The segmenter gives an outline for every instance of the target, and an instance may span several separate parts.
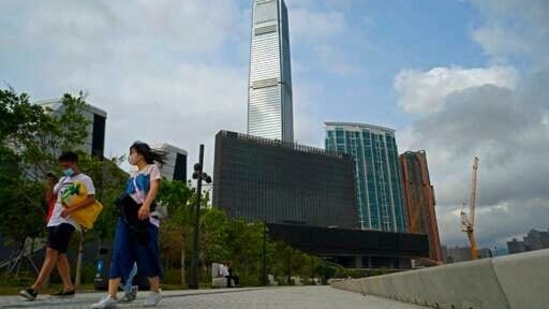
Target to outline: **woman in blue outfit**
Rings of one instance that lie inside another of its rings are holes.
[[[121,214],[116,227],[114,246],[109,273],[109,284],[108,295],[91,307],[97,309],[114,307],[118,301],[117,294],[121,278],[128,278],[133,268],[135,262],[140,272],[149,279],[151,291],[145,302],[145,307],[154,307],[160,302],[161,298],[159,287],[161,272],[158,237],[159,239],[159,218],[151,214],[155,209],[155,200],[161,180],[161,176],[158,164],[165,164],[165,153],[150,148],[146,143],[136,142],[130,148],[129,163],[137,167],[137,171],[131,175],[126,187],[125,194],[117,203]]]

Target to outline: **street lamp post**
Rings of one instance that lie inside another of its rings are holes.
[[[201,143],[199,151],[199,162],[194,165],[194,169],[193,178],[197,180],[197,198],[195,210],[194,235],[193,236],[193,255],[191,269],[191,276],[189,284],[189,288],[194,289],[199,289],[199,263],[198,244],[200,228],[200,207],[202,195],[202,180],[209,184],[213,181],[210,176],[203,172],[204,150],[204,145]]]
[[[263,225],[263,258],[262,273],[263,285],[266,286],[268,285],[268,281],[267,274],[266,265],[267,261],[266,261],[267,241],[267,232],[268,232],[267,228],[267,224],[266,220],[264,220]]]

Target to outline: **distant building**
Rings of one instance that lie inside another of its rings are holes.
[[[185,184],[187,181],[187,159],[188,155],[187,151],[172,145],[165,143],[161,144],[152,146],[155,148],[167,152],[167,161],[161,168],[162,176],[170,181],[175,180],[183,181]]]
[[[519,241],[515,238],[510,241],[507,242],[507,246],[508,248],[509,254],[513,254],[525,252],[527,251],[526,249],[526,245],[524,241]]]
[[[450,247],[442,246],[441,248],[443,259],[444,264],[448,264],[461,262],[472,261],[471,248],[469,247]],[[479,259],[485,258],[489,258],[493,256],[493,252],[487,248],[478,249],[478,255]]]
[[[436,262],[442,262],[442,255],[437,221],[435,209],[435,199],[433,186],[431,185],[425,150],[416,152],[407,152],[399,156],[400,162],[404,197],[407,208],[408,232],[416,234],[427,234],[430,245],[430,259]]]
[[[407,231],[406,223],[407,219],[403,198],[397,147],[395,137],[395,131],[391,129],[373,125],[341,122],[326,122],[326,151],[351,155],[355,160],[355,166],[354,170],[357,184],[357,197],[361,228],[364,229],[403,233]]]
[[[224,210],[230,218],[239,218],[272,223],[350,229],[359,229],[359,224],[355,194],[354,162],[350,156],[330,152],[310,147],[225,131],[221,131],[216,137],[213,194],[213,205]]]
[[[549,249],[549,231],[539,231],[533,228],[523,239],[523,241],[518,241],[517,239],[507,242],[508,250],[510,254],[547,249]]]
[[[90,123],[88,127],[88,137],[82,144],[81,149],[92,156],[103,158],[104,156],[107,112],[95,106],[88,104],[86,104],[82,112],[82,114]],[[54,115],[63,113],[64,107],[60,99],[54,99],[52,100],[41,101],[36,103],[37,104],[51,109]]]

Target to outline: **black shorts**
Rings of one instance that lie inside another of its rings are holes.
[[[71,239],[75,229],[71,224],[65,223],[60,224],[60,225],[52,227],[48,227],[47,247],[52,249],[58,251],[58,253],[62,254],[66,253]]]

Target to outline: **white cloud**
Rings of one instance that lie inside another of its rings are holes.
[[[504,66],[490,66],[472,69],[445,67],[424,71],[403,71],[395,79],[395,87],[399,94],[399,104],[402,109],[420,116],[402,137],[410,148],[425,148],[429,155],[429,163],[438,203],[437,212],[443,241],[449,244],[467,244],[465,236],[459,229],[459,211],[461,203],[467,202],[471,181],[471,164],[473,156],[480,156],[477,237],[482,246],[495,245],[501,246],[510,238],[525,234],[531,228],[546,229],[549,222],[549,195],[546,188],[549,172],[549,164],[545,158],[549,150],[549,104],[549,62],[546,55],[549,51],[549,2],[542,0],[532,0],[526,5],[521,0],[469,0],[484,15],[484,24],[473,30],[473,37],[491,58],[490,63],[508,63]],[[512,65],[514,58],[509,56],[519,57],[520,76]]]
[[[476,29],[473,33],[474,40],[480,44],[489,55],[506,55],[516,53],[527,53],[529,49],[528,45],[512,33],[509,33],[501,27],[491,26],[493,27],[487,27]]]
[[[494,57],[506,57],[514,55],[519,55],[531,57],[533,61],[539,64],[548,65],[549,61],[546,56],[549,51],[549,2],[545,0],[531,0],[526,3],[521,0],[469,0],[485,17],[483,25],[472,32],[473,37],[484,49],[486,53]]]
[[[214,135],[223,129],[245,132],[246,128],[250,9],[237,0],[212,0],[110,1],[76,2],[68,0],[55,0],[46,2],[40,1],[0,1],[0,27],[8,30],[0,32],[0,80],[14,86],[19,91],[28,91],[35,100],[57,97],[64,92],[88,91],[88,101],[108,111],[106,154],[119,155],[125,153],[132,142],[139,139],[152,143],[170,142],[189,151],[189,165],[196,161],[198,144],[206,144],[206,160],[210,170],[213,165]],[[325,90],[319,87],[309,85],[309,81],[300,77],[294,70],[294,111],[296,138],[302,143],[320,146],[322,139],[322,118],[315,110],[315,103]],[[342,13],[324,12],[313,6],[300,5],[296,18],[289,18],[292,35],[304,26],[301,17],[314,24],[314,36],[325,44],[339,35],[346,25]],[[291,41],[292,49],[300,42]],[[313,49],[311,44],[304,48]]]
[[[427,151],[432,181],[434,185],[438,204],[437,210],[440,228],[445,243],[466,245],[465,236],[460,233],[458,211],[462,203],[467,202],[470,194],[472,157],[480,156],[479,183],[479,202],[478,238],[482,245],[493,245],[515,235],[522,230],[524,233],[533,226],[539,226],[548,221],[549,216],[539,216],[549,210],[549,197],[546,187],[549,165],[544,158],[549,151],[549,127],[545,120],[548,116],[549,106],[540,102],[546,102],[549,83],[548,74],[539,74],[515,81],[514,70],[507,68],[490,68],[469,70],[450,68],[436,68],[440,72],[444,72],[445,78],[432,77],[433,70],[405,75],[405,82],[397,84],[401,102],[405,102],[402,108],[420,113],[420,117],[400,135],[401,144],[411,149],[423,149]]]
[[[440,67],[434,68],[426,72],[422,72],[414,70],[402,70],[395,78],[394,85],[400,95],[399,102],[399,107],[407,112],[425,115],[433,113],[443,105],[447,96],[455,92],[463,90],[470,87],[486,85],[494,85],[513,89],[516,83],[517,75],[516,71],[511,67],[493,66],[495,67],[483,68],[466,69],[458,67]]]

